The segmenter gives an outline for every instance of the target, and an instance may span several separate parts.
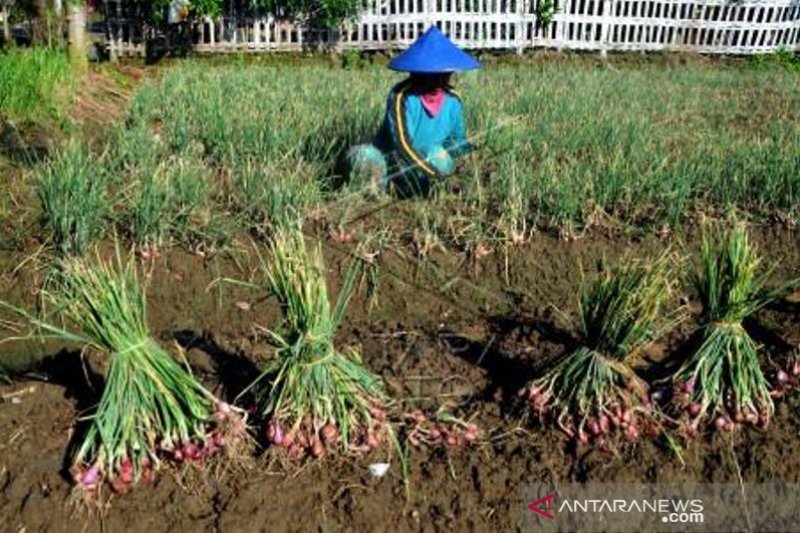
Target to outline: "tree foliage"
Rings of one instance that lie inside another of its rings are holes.
[[[250,14],[270,14],[278,18],[287,17],[296,18],[310,25],[331,28],[337,27],[341,23],[358,15],[362,7],[362,0],[246,0],[242,1],[232,0],[187,0],[179,7],[187,18],[212,17],[225,13]],[[151,23],[167,22],[167,14],[171,6],[174,10],[173,0],[144,0],[142,4],[147,17]]]
[[[335,27],[345,21],[356,17],[361,10],[362,6],[361,0],[254,0],[254,5],[259,11],[271,13],[277,16],[297,17],[309,23],[329,28]]]

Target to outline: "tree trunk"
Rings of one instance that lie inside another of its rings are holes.
[[[48,26],[49,25],[48,0],[33,0],[34,12],[34,17],[32,21],[31,34],[31,43],[34,45],[48,46],[51,44]]]
[[[56,42],[58,46],[62,46],[64,43],[65,34],[64,36],[64,15],[63,0],[53,0],[53,8],[55,19],[55,26]]]
[[[3,25],[3,46],[5,47],[10,45],[12,41],[12,37],[10,32],[9,11],[5,2],[2,9]]]
[[[84,70],[88,68],[88,55],[86,35],[86,9],[83,3],[75,3],[73,0],[68,3],[68,37],[69,57],[74,68],[78,70]]]

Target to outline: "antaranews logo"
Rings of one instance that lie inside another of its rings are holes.
[[[531,483],[523,487],[521,504],[527,507],[522,513],[521,530],[540,533],[590,533],[614,530],[619,533],[638,533],[645,531],[656,533],[727,531],[740,530],[743,522],[750,531],[770,531],[776,533],[800,533],[800,484],[776,483],[746,484],[693,483],[679,484],[605,483],[543,483]]]
[[[704,517],[702,500],[698,499],[684,500],[672,499],[574,499],[564,498],[557,509],[558,512],[603,514],[604,513],[653,513],[659,515],[662,522],[667,523],[703,523]],[[542,516],[552,520],[556,517],[549,512],[553,507],[553,501],[556,496],[554,492],[529,504],[528,508]]]
[[[529,504],[528,507],[531,510],[551,520],[555,518],[554,515],[547,512],[552,508],[553,504],[552,500],[556,497],[556,494],[552,493]],[[541,507],[542,505],[547,505],[543,510]]]

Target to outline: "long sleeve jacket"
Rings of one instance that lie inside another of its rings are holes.
[[[453,90],[447,89],[443,106],[436,116],[431,116],[422,104],[420,94],[415,92],[409,81],[405,80],[393,87],[388,97],[383,123],[373,144],[403,169],[416,169],[431,177],[441,176],[446,174],[427,158],[433,149],[444,148],[454,158],[469,150],[465,129],[461,99]]]

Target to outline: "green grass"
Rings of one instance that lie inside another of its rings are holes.
[[[67,55],[62,51],[43,48],[23,49],[12,47],[0,53],[0,114],[16,121],[38,120],[62,117],[64,106],[71,93],[73,80]]]

